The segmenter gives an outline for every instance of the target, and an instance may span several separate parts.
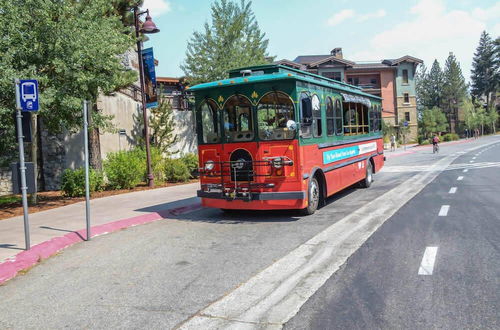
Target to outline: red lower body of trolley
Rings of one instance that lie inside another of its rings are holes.
[[[369,186],[373,174],[379,171],[384,165],[383,144],[381,137],[348,143],[298,146],[298,140],[237,143],[218,145],[199,145],[200,173],[201,189],[197,192],[202,201],[202,205],[206,207],[235,210],[267,210],[290,209],[305,209],[314,198],[311,185],[317,184],[320,203],[330,196],[358,182]]]

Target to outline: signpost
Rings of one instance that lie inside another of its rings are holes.
[[[28,215],[27,191],[26,180],[26,169],[24,157],[24,148],[22,124],[22,115],[21,111],[39,111],[38,82],[35,80],[23,80],[15,79],[16,105],[17,133],[19,149],[20,169],[21,188],[23,209],[24,226],[25,236],[25,246],[26,250],[30,250],[29,220]]]
[[[90,219],[90,203],[89,180],[89,161],[88,138],[88,106],[89,102],[85,100],[83,103],[83,113],[84,135],[84,150],[85,160],[84,158],[85,166],[85,187],[86,209],[86,239],[88,242],[91,238]]]

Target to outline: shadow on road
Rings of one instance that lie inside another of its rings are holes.
[[[229,210],[223,211],[219,209],[203,209],[177,216],[168,215],[169,218],[173,218],[177,220],[184,221],[201,222],[219,224],[251,224],[271,222],[278,223],[294,222],[303,219],[306,221],[310,218],[301,215],[299,210],[264,210],[260,211],[256,210]],[[327,199],[324,207],[329,205],[340,199],[344,198],[354,192],[358,189],[356,185],[353,185]],[[321,209],[317,211],[320,213]]]
[[[133,210],[135,211],[142,212],[157,212],[160,214],[167,212],[178,207],[181,207],[197,203],[201,200],[197,197],[189,197],[191,198],[187,198],[174,201],[155,205],[150,206],[138,209]]]

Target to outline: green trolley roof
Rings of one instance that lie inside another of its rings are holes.
[[[205,83],[199,84],[189,88],[189,90],[195,92],[207,89],[219,88],[265,82],[281,80],[296,80],[306,82],[320,86],[334,89],[351,94],[367,97],[372,99],[381,100],[381,98],[361,91],[361,88],[307,72],[280,65],[264,65],[260,66],[244,67],[229,71],[231,78]],[[262,71],[265,73],[258,75],[253,75],[236,77],[243,70]]]

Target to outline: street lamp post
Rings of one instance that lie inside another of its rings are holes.
[[[141,101],[143,113],[144,127],[144,134],[146,153],[148,187],[154,187],[154,177],[152,171],[150,148],[149,133],[148,117],[147,113],[144,80],[144,72],[142,54],[142,42],[140,38],[140,34],[152,34],[160,31],[153,22],[148,10],[139,13],[139,7],[134,7],[134,20],[137,43],[137,47],[139,66],[141,97]],[[145,21],[141,28],[139,18],[142,14],[147,14]]]

